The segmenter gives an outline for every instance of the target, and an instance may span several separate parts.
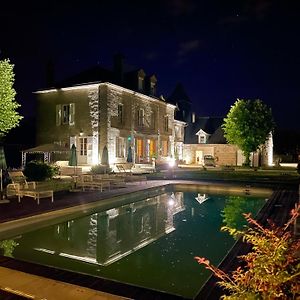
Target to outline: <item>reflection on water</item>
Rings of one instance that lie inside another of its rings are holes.
[[[41,236],[33,249],[58,255],[105,266],[110,264],[128,255],[149,244],[163,236],[175,230],[173,223],[174,215],[184,209],[182,191],[170,194],[165,194],[94,214],[90,216],[65,222],[53,227],[53,233],[48,235]]]
[[[261,198],[223,196],[196,192],[176,192],[162,193],[162,194],[121,206],[117,206],[105,211],[100,211],[91,215],[75,219],[27,233],[11,239],[15,243],[7,242],[7,255],[23,260],[113,280],[193,298],[211,273],[200,266],[194,261],[194,256],[207,257],[214,265],[218,265],[233,245],[234,241],[228,234],[220,231],[224,220],[227,225],[237,224],[239,220],[238,216],[243,212],[250,212],[255,213],[264,203]]]

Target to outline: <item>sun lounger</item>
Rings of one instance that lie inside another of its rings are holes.
[[[88,189],[100,189],[101,193],[106,187],[109,191],[110,189],[110,183],[109,181],[99,180],[94,180],[92,175],[82,175],[78,177],[76,183],[76,188],[80,188],[84,191]]]
[[[13,196],[17,196],[18,198],[18,202],[21,202],[21,198],[25,197],[29,197],[35,199],[39,205],[41,197],[42,198],[48,198],[50,197],[52,202],[54,201],[53,196],[53,190],[43,190],[39,188],[38,187],[36,182],[34,181],[27,181],[25,176],[22,171],[10,171],[9,174],[10,180],[11,178],[12,183],[8,184],[8,185],[6,189],[7,195],[7,197]]]

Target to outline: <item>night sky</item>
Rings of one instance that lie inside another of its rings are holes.
[[[204,116],[225,116],[237,98],[259,98],[272,107],[275,120],[279,128],[296,128],[300,130],[299,112],[300,92],[300,9],[296,1],[240,0],[203,1],[199,0],[123,1],[51,1],[2,1],[0,9],[0,59],[8,58],[15,64],[17,100],[22,104],[21,113],[26,116],[34,116],[34,97],[31,92],[46,86],[46,65],[49,60],[54,61],[55,79],[60,80],[98,64],[108,67],[112,65],[113,54],[120,52],[125,56],[125,63],[132,67],[143,68],[147,75],[155,74],[158,79],[158,95],[169,96],[178,81],[183,84],[197,114]]]

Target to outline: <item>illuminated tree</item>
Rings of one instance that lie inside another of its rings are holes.
[[[16,93],[13,87],[14,81],[14,75],[13,68],[14,66],[10,63],[9,59],[5,59],[0,61],[0,138],[4,136],[9,130],[19,125],[19,121],[23,118],[16,110],[20,105],[15,101],[15,97]]]
[[[227,116],[224,120],[224,124],[222,126],[226,140],[231,144],[235,144],[242,150],[245,157],[246,158],[245,165],[250,165],[250,154],[258,149],[260,145],[264,144],[274,128],[274,123],[271,110],[259,99],[253,100],[248,100],[238,99],[231,108]]]

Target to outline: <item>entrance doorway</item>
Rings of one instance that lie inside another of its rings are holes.
[[[204,165],[202,164],[204,164],[203,155],[203,151],[198,151],[197,149],[196,154],[196,164]]]

